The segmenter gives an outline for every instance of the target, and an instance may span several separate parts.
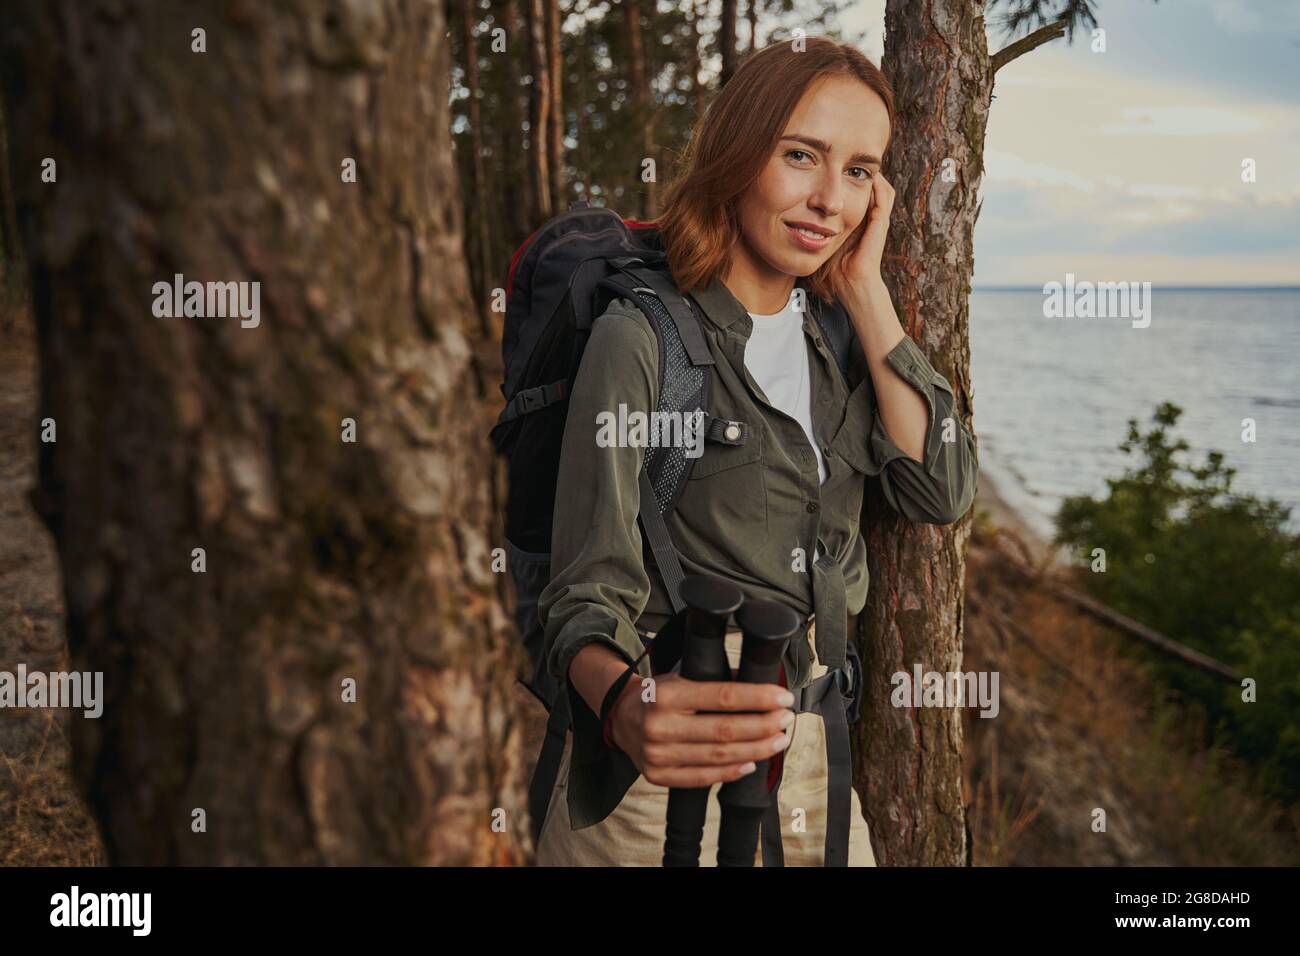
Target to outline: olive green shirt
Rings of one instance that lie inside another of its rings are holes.
[[[878,477],[889,506],[911,521],[947,524],[960,518],[972,504],[978,480],[973,438],[954,409],[953,391],[909,336],[887,354],[888,364],[925,398],[931,417],[921,464],[896,445],[883,428],[863,351],[855,338],[846,382],[810,311],[802,316],[809,360],[812,426],[828,468],[825,483],[801,423],[770,405],[743,363],[753,323],[746,310],[719,279],[690,293],[713,359],[706,411],[713,416],[748,424],[746,440],[737,446],[707,441],[667,526],[685,573],[716,575],[732,580],[750,597],[780,600],[805,617],[815,614],[817,656],[828,667],[844,666],[848,616],[862,611],[868,590],[866,548],[858,527],[866,477]],[[577,829],[603,820],[618,804],[639,773],[628,756],[605,746],[598,717],[566,680],[570,662],[582,647],[599,640],[631,663],[645,650],[637,630],[656,631],[672,614],[671,602],[653,558],[643,558],[638,479],[645,447],[599,447],[597,413],[657,409],[660,359],[658,339],[647,317],[630,301],[618,298],[596,319],[571,393],[559,468],[549,583],[538,599],[550,672],[568,689],[573,741],[567,790],[571,823]],[[790,688],[809,683],[811,664],[806,641],[792,641],[784,665]],[[639,672],[649,677],[649,661],[643,660]]]

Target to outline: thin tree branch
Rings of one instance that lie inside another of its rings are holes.
[[[1168,637],[1080,592],[1052,580],[1024,566],[1007,555],[1004,563],[1019,574],[1055,596],[1068,602],[1109,627],[1127,634],[1152,646],[1168,655],[1179,659],[1209,674],[1240,684],[1243,676],[1228,665]]]
[[[1062,18],[1038,29],[998,51],[991,59],[991,71],[995,76],[997,71],[1013,60],[1029,52],[1046,43],[1064,36],[1068,23],[1067,18]]]

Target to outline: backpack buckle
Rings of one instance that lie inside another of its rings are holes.
[[[527,414],[545,406],[563,397],[563,381],[549,385],[537,386],[521,391],[518,395],[521,414]]]

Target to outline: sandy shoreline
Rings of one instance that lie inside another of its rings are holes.
[[[978,522],[982,511],[994,525],[1012,530],[1024,541],[1039,562],[1050,557],[1052,564],[1062,564],[1068,561],[1068,549],[1063,546],[1054,549],[1050,541],[1050,536],[1044,533],[1042,526],[1043,522],[1034,520],[1011,505],[994,475],[998,470],[996,464],[993,468],[985,467],[988,457],[987,452],[981,452],[982,459],[975,500],[973,507]]]

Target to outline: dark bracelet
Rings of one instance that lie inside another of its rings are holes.
[[[636,664],[630,665],[625,672],[612,683],[601,704],[600,715],[603,739],[607,747],[611,749],[620,749],[613,743],[610,723],[611,711],[614,704],[632,676],[636,671]]]

